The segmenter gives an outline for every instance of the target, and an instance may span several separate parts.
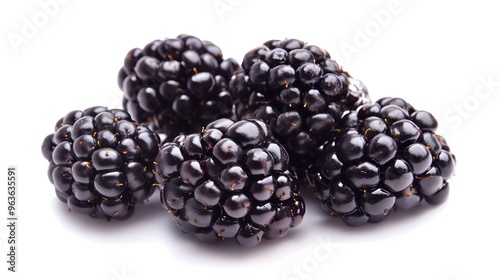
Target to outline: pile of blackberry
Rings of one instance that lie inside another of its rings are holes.
[[[288,153],[277,141],[273,140],[265,123],[259,120],[250,119],[234,122],[228,119],[221,119],[211,123],[200,133],[179,136],[174,141],[163,144],[156,161],[156,172],[158,181],[162,183],[161,197],[163,206],[173,215],[178,226],[184,232],[193,234],[203,240],[215,240],[235,238],[239,244],[249,247],[259,244],[262,239],[275,239],[285,236],[289,229],[300,224],[305,211],[305,206],[294,177],[288,169]]]
[[[127,219],[133,214],[135,204],[143,201],[150,197],[154,189],[153,161],[158,155],[160,141],[158,135],[145,126],[140,125],[132,119],[129,113],[119,109],[109,110],[105,107],[95,106],[82,111],[78,110],[72,111],[58,121],[55,126],[55,132],[45,137],[42,146],[42,154],[49,162],[48,176],[49,180],[54,186],[57,197],[68,206],[71,211],[99,218],[114,219]]]
[[[429,112],[418,110],[401,98],[383,98],[372,104],[366,104],[344,114],[342,131],[338,136],[321,147],[318,162],[310,173],[310,180],[315,187],[325,209],[332,215],[340,215],[346,224],[356,226],[369,222],[375,223],[384,220],[394,209],[408,209],[416,207],[423,200],[434,205],[441,204],[447,199],[449,192],[448,180],[454,173],[456,160],[444,138],[436,133],[438,122]]]
[[[178,133],[190,133],[198,131],[208,123],[219,118],[229,117],[233,116],[233,105],[235,98],[227,89],[227,85],[232,75],[239,70],[239,63],[232,58],[224,59],[221,49],[210,41],[203,41],[193,35],[179,35],[178,37],[151,41],[143,49],[135,48],[130,50],[125,57],[123,66],[120,70],[118,76],[118,84],[123,93],[123,108],[127,110],[136,121],[149,125],[153,130],[166,134],[167,138],[173,139]]]
[[[300,160],[298,170],[301,166],[308,165],[308,159],[314,159],[314,150],[325,141],[332,138],[337,131],[342,113],[347,110],[354,109],[362,104],[369,102],[368,91],[360,81],[353,78],[337,64],[324,49],[314,45],[308,45],[297,39],[288,39],[284,40],[269,40],[262,45],[251,50],[244,56],[242,67],[244,71],[233,76],[230,83],[230,89],[238,98],[236,112],[238,119],[255,118],[264,120],[270,127],[274,135],[288,150],[293,161]]]
[[[231,239],[246,247],[256,246],[263,239],[278,239],[301,223],[305,213],[305,203],[300,194],[300,188],[313,187],[324,209],[332,216],[340,216],[350,226],[381,222],[397,209],[412,209],[423,201],[435,205],[443,203],[449,195],[448,180],[454,175],[456,160],[444,138],[436,133],[438,122],[429,112],[418,110],[401,98],[383,98],[373,103],[365,86],[338,65],[326,50],[297,39],[270,40],[246,53],[240,66],[234,58],[224,59],[220,47],[191,35],[180,35],[175,38],[151,41],[143,49],[135,48],[128,52],[118,75],[118,84],[123,94],[123,110],[98,106],[70,112],[56,123],[55,132],[45,137],[42,146],[42,154],[49,162],[48,178],[55,188],[56,196],[73,211],[94,217],[110,219],[128,219],[132,214],[136,204],[149,198],[159,185],[162,206],[172,214],[177,225],[182,231],[207,241]]]

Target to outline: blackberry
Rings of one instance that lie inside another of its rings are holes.
[[[161,197],[163,206],[172,214],[179,228],[186,233],[192,233],[202,240],[220,240],[228,238],[235,238],[239,244],[249,247],[257,245],[263,239],[275,239],[286,235],[289,229],[301,223],[305,210],[305,204],[299,192],[295,177],[288,169],[288,153],[278,142],[273,140],[264,122],[252,119],[235,122],[229,119],[220,119],[211,123],[200,133],[178,136],[174,141],[163,144],[158,155],[155,168],[157,180],[162,183]]]
[[[395,209],[408,209],[416,207],[423,200],[432,205],[442,204],[447,198],[449,191],[448,180],[454,173],[456,160],[444,138],[436,133],[438,122],[429,112],[418,110],[401,98],[383,98],[372,104],[365,104],[354,110],[345,112],[342,119],[344,126],[341,133],[335,139],[324,144],[321,148],[318,162],[310,173],[310,181],[315,187],[325,209],[332,215],[340,215],[346,224],[355,226],[370,222],[381,222]]]
[[[355,108],[369,101],[368,92],[365,86],[359,81],[353,78],[337,64],[324,49],[314,45],[307,45],[298,39],[287,39],[282,41],[276,40],[271,40],[245,54],[242,64],[243,72],[235,74],[230,81],[229,88],[239,99],[236,103],[236,114],[239,119],[253,118],[262,119],[269,125],[274,135],[288,150],[293,161],[301,159],[301,165],[305,164],[302,159],[312,159],[314,155],[313,151],[336,133],[342,112]]]
[[[140,125],[132,119],[128,112],[118,109],[109,110],[105,107],[95,106],[82,111],[78,110],[70,112],[56,123],[55,132],[46,136],[43,141],[41,150],[43,155],[49,162],[48,176],[50,181],[55,187],[56,196],[69,207],[70,211],[79,213],[99,218],[114,219],[126,219],[133,214],[135,204],[148,198],[154,191],[155,178],[152,170],[154,161],[159,151],[159,137],[147,127]]]
[[[239,70],[239,64],[232,58],[224,59],[221,49],[210,41],[203,41],[192,35],[179,35],[178,37],[151,41],[143,49],[135,48],[130,50],[125,57],[123,66],[120,70],[118,76],[118,84],[123,93],[123,107],[131,114],[132,118],[143,124],[147,124],[155,131],[164,133],[174,138],[178,133],[189,133],[200,131],[201,127],[216,119],[233,116],[233,108],[234,96],[227,91],[227,84],[231,76]]]

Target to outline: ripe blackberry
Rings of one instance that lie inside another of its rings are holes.
[[[235,122],[228,119],[220,119],[209,124],[203,132],[177,137],[174,141],[162,144],[156,163],[157,180],[162,183],[161,197],[163,206],[172,214],[176,223],[183,232],[192,233],[202,240],[218,240],[235,237],[239,244],[249,247],[257,245],[263,239],[273,239],[283,237],[291,228],[300,224],[304,214],[305,206],[294,177],[288,170],[288,154],[282,146],[271,138],[267,126],[261,121],[252,119]]]
[[[417,206],[424,199],[430,204],[436,205],[445,202],[449,192],[448,179],[454,174],[456,158],[451,152],[444,138],[435,133],[438,126],[437,120],[429,112],[417,110],[403,99],[397,98],[383,98],[372,104],[361,105],[357,110],[345,112],[342,121],[344,128],[337,138],[322,146],[318,163],[310,174],[310,180],[315,187],[324,207],[330,214],[341,215],[346,224],[355,226],[370,222],[379,222],[386,218],[393,209],[409,209]]]
[[[63,202],[68,203],[69,210],[94,217],[110,219],[127,219],[133,212],[135,204],[148,198],[152,193],[155,180],[152,170],[153,162],[159,151],[159,137],[147,127],[140,125],[132,119],[128,113],[119,109],[109,110],[105,107],[97,106],[82,111],[78,110],[70,112],[58,121],[55,127],[55,132],[45,137],[42,144],[42,154],[49,162],[48,178],[55,187],[56,196]]]
[[[129,51],[124,60],[124,64],[118,75],[118,84],[123,92],[123,107],[131,114],[132,118],[141,123],[149,124],[153,130],[175,137],[179,132],[190,133],[201,130],[201,127],[218,118],[232,117],[234,97],[226,90],[230,77],[239,70],[239,64],[232,58],[224,59],[221,49],[212,43],[190,35],[179,35],[178,37],[152,41],[142,49],[136,48]]]
[[[369,101],[367,89],[360,81],[354,79],[337,64],[330,56],[328,52],[317,46],[307,45],[298,39],[288,39],[283,41],[271,40],[249,51],[244,57],[242,65],[244,71],[236,74],[231,79],[229,88],[239,99],[236,105],[236,114],[239,119],[254,118],[263,120],[270,125],[271,130],[276,138],[285,146],[293,160],[308,158],[313,158],[313,151],[336,132],[341,114],[346,110],[353,109]]]

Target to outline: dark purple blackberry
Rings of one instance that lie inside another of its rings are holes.
[[[153,162],[158,154],[160,141],[158,135],[145,126],[140,125],[132,119],[128,113],[119,109],[109,110],[105,107],[97,106],[82,111],[78,110],[70,112],[58,121],[55,127],[55,132],[45,137],[42,144],[42,154],[49,162],[48,178],[55,187],[56,196],[63,202],[68,203],[69,210],[94,217],[110,219],[126,219],[132,214],[136,203],[144,201],[153,193],[155,181],[153,171]]]
[[[228,238],[235,238],[239,244],[249,247],[257,245],[263,239],[273,239],[283,237],[291,228],[300,224],[304,215],[305,205],[297,186],[295,178],[288,169],[288,154],[282,146],[271,138],[267,127],[263,121],[251,119],[235,122],[228,119],[220,119],[209,124],[202,133],[179,136],[173,141],[162,145],[156,163],[157,179],[162,186],[161,197],[163,206],[172,214],[182,232],[191,233],[204,240],[220,240]]]
[[[143,124],[147,124],[156,131],[165,133],[173,138],[179,133],[194,133],[210,122],[219,118],[233,116],[233,110],[234,96],[227,91],[227,84],[231,76],[239,70],[239,64],[232,58],[224,59],[221,49],[212,43],[190,35],[179,35],[178,37],[152,41],[142,49],[136,48],[129,51],[125,58],[124,63],[118,74],[118,84],[123,92],[123,106],[131,115],[134,119]]]
[[[309,174],[310,178],[324,207],[330,214],[342,216],[346,224],[355,226],[370,222],[378,222],[384,219],[395,209],[408,209],[416,207],[423,200],[434,205],[443,203],[447,198],[449,192],[448,179],[454,175],[456,159],[443,138],[436,133],[438,122],[429,112],[417,110],[401,98],[383,98],[372,104],[365,104],[355,110],[345,112],[342,121],[345,125],[341,133],[334,139],[321,147],[318,163]]]
[[[239,100],[236,105],[236,114],[239,119],[254,118],[263,120],[269,125],[274,136],[285,146],[294,162],[300,158],[300,165],[306,164],[302,159],[312,159],[314,150],[337,132],[342,112],[355,108],[362,104],[369,102],[368,91],[361,82],[354,79],[337,64],[330,56],[328,52],[319,47],[312,45],[307,45],[298,39],[287,39],[282,41],[276,40],[271,40],[249,51],[244,57],[242,64],[244,71],[233,76],[229,86],[231,92],[238,96]]]

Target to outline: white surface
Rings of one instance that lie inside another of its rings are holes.
[[[281,1],[210,0],[206,1],[69,1],[54,8],[44,24],[43,10],[38,1],[2,1],[0,5],[1,33],[1,113],[2,127],[1,142],[0,241],[1,279],[103,279],[107,280],[178,279],[326,279],[418,279],[441,280],[499,279],[498,264],[500,250],[498,164],[498,106],[500,91],[500,64],[498,30],[500,19],[493,1],[470,1],[466,4],[455,1],[327,1]],[[302,225],[277,242],[264,242],[251,250],[239,247],[233,242],[224,242],[216,246],[202,244],[180,233],[154,197],[144,205],[139,205],[134,216],[125,222],[108,222],[68,213],[66,206],[58,201],[46,176],[47,163],[39,151],[43,137],[52,131],[55,122],[68,111],[96,105],[120,107],[120,92],[116,84],[116,75],[127,51],[134,47],[141,47],[153,39],[176,36],[181,33],[188,33],[213,42],[221,47],[226,57],[234,57],[240,62],[245,52],[269,39],[298,38],[327,49],[346,70],[366,84],[374,100],[384,96],[401,96],[417,107],[434,113],[440,122],[440,130],[447,139],[458,160],[457,176],[451,180],[451,194],[447,203],[438,207],[425,207],[413,212],[397,212],[380,224],[349,228],[336,219],[326,217],[311,195],[307,195],[308,209]],[[19,177],[18,200],[18,273],[8,273],[6,261],[6,169],[8,165],[17,165]],[[22,31],[34,17],[39,27],[23,35]],[[14,33],[25,38],[17,47],[10,42]],[[495,83],[487,91],[481,79],[491,79]],[[349,43],[356,52],[350,56],[345,48]],[[358,30],[369,30],[366,39]],[[377,23],[375,14],[386,16]],[[465,112],[458,113],[465,104]]]

